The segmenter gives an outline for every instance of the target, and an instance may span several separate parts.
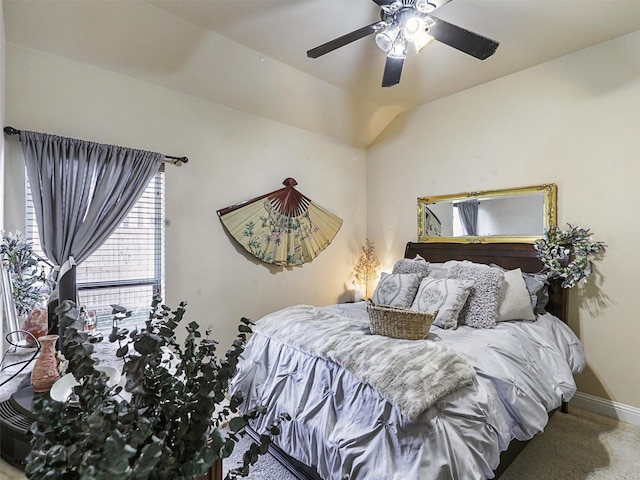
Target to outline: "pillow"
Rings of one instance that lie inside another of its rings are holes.
[[[523,273],[523,277],[531,298],[532,307],[535,313],[540,314],[545,314],[545,308],[549,301],[549,294],[548,289],[549,283],[547,274],[537,273]]]
[[[473,282],[472,280],[439,279],[427,277],[422,280],[410,310],[415,310],[427,313],[432,313],[439,310],[433,324],[446,329],[455,329],[458,324],[458,317],[469,295]]]
[[[543,273],[529,273],[523,272],[522,274],[526,287],[529,292],[532,308],[535,314],[545,314],[545,308],[549,301],[549,295],[548,288],[549,284],[548,279],[548,275]],[[506,272],[507,270],[500,266],[495,264],[491,264],[491,267],[499,268],[502,272]]]
[[[526,285],[520,268],[504,272],[504,284],[499,298],[497,320],[498,322],[512,320],[536,320],[536,316],[534,313],[529,292]]]
[[[377,305],[385,305],[402,308],[409,308],[412,304],[417,291],[420,285],[421,277],[416,274],[391,274],[383,272],[380,280],[374,292],[372,299],[373,303]]]
[[[495,327],[496,323],[498,303],[504,280],[504,274],[499,270],[483,264],[479,264],[467,261],[457,262],[449,268],[449,278],[473,280],[474,284],[470,292],[469,297],[459,316],[459,324],[466,325],[476,328],[490,328]]]
[[[429,271],[428,276],[435,279],[443,279],[448,277],[449,269],[449,265],[446,263],[429,263]]]
[[[392,272],[394,274],[417,274],[422,278],[426,276],[429,272],[429,263],[423,258],[419,254],[413,259],[406,259],[404,258],[397,261],[394,265]]]

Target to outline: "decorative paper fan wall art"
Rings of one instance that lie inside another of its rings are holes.
[[[286,178],[283,183],[286,187],[250,200],[216,211],[221,221],[229,233],[250,253],[261,261],[282,266],[292,266],[304,264],[314,258],[329,245],[342,225],[342,219],[334,215],[312,201],[294,188],[297,183],[294,178]]]

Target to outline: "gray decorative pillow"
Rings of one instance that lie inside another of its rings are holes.
[[[473,280],[442,279],[438,279],[430,277],[426,277],[422,281],[412,305],[410,309],[428,313],[438,312],[433,324],[442,328],[451,329],[457,328],[458,322],[458,317],[469,295],[470,291],[474,284]]]
[[[423,258],[418,254],[414,259],[406,259],[404,258],[397,261],[394,265],[392,273],[395,274],[416,274],[423,278],[428,275],[429,271],[429,263]]]
[[[497,321],[522,320],[528,320],[532,321],[536,320],[536,315],[534,314],[529,293],[520,268],[504,272],[504,282],[498,305],[498,312]]]
[[[469,297],[460,314],[459,323],[476,328],[490,328],[495,327],[499,300],[504,281],[504,273],[487,265],[466,261],[458,262],[450,267],[449,278],[473,280],[474,284],[470,292]]]
[[[443,279],[448,277],[449,269],[450,264],[444,263],[429,263],[429,271],[428,276],[432,278],[439,279]]]
[[[530,296],[531,303],[534,313],[539,314],[545,314],[545,308],[549,301],[549,297],[548,286],[549,288],[548,274],[542,273],[531,273],[523,272],[522,274],[525,284]],[[500,269],[502,272],[506,272],[507,270],[500,266],[495,264],[489,266]]]
[[[547,274],[537,273],[523,273],[523,278],[530,295],[533,309],[536,314],[545,314],[545,308],[549,301],[549,293],[548,291],[549,283]]]
[[[412,304],[417,291],[420,285],[421,277],[416,274],[390,274],[383,272],[380,280],[374,292],[372,299],[373,303],[377,305],[385,305],[403,308],[409,308]]]

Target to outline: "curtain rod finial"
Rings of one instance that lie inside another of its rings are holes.
[[[4,133],[8,135],[15,135],[20,134],[20,131],[11,126],[8,126],[4,127]]]

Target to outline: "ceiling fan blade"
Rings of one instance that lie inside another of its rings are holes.
[[[387,56],[383,78],[382,83],[382,87],[390,87],[399,83],[402,71],[404,61],[404,57],[399,57]]]
[[[430,15],[428,18],[436,22],[428,29],[428,33],[438,41],[477,58],[483,60],[494,54],[499,44],[499,42],[493,40],[462,28]]]
[[[380,6],[384,6],[393,4],[397,0],[373,0],[374,2]],[[450,1],[452,0],[448,0]]]
[[[387,23],[383,21],[378,21],[337,38],[312,49],[306,52],[309,58],[316,58],[362,38],[382,30],[387,26]]]

